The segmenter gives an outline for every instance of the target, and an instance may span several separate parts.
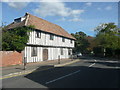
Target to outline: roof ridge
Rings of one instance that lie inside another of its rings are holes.
[[[29,17],[29,13],[28,12],[24,15],[26,16],[25,22],[25,26],[27,26],[28,21]]]

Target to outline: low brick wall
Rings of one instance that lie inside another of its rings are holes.
[[[3,67],[13,65],[22,64],[22,53],[19,53],[15,51],[0,51],[0,55],[3,57],[1,57],[2,61],[1,59],[2,62],[0,62],[0,67]]]

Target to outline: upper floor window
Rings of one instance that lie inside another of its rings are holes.
[[[32,47],[31,56],[37,56],[37,47]]]
[[[36,32],[36,37],[39,38],[41,38],[41,32],[36,31],[38,32]]]
[[[63,36],[62,38],[62,42],[65,42],[65,38]]]
[[[70,40],[70,43],[72,43],[72,40]]]
[[[50,34],[50,40],[54,40],[54,35],[52,34]]]

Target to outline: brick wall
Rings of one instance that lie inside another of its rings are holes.
[[[3,59],[1,61],[3,62],[0,62],[0,67],[10,66],[11,65],[22,64],[22,53],[19,53],[15,51],[0,51],[0,57],[1,55],[0,59]]]

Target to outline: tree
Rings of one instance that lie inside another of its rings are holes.
[[[120,46],[120,36],[119,38],[120,33],[118,33],[119,28],[117,27],[118,26],[113,23],[105,23],[103,24],[102,24],[96,27],[95,31],[97,31],[97,35],[96,36],[95,41],[97,45],[97,47],[103,47],[105,52],[106,50],[105,49],[113,50],[114,53],[114,50],[119,49],[120,49],[119,44]]]
[[[80,52],[84,54],[87,53],[87,49],[89,45],[89,43],[87,39],[85,39],[86,35],[85,33],[80,31],[81,32],[76,32],[75,34],[71,33],[73,34],[70,34],[76,38],[75,44],[75,48],[73,50],[74,53],[78,52],[79,53]]]
[[[120,37],[118,35],[120,34],[117,32],[118,30],[117,26],[113,23],[106,23],[104,24],[103,24],[97,27],[97,28],[94,30],[98,32],[96,36],[96,44],[97,42],[98,46],[101,46],[105,48],[111,48],[115,49],[120,48],[119,46],[120,44],[119,45],[120,41]]]
[[[34,26],[29,26],[27,27],[17,27],[13,29],[7,30],[4,28],[2,30],[2,50],[9,51],[15,51],[22,52],[20,51],[24,50],[25,47],[27,42],[28,42],[29,38],[29,32],[32,31],[30,30],[34,28]]]
[[[96,46],[95,37],[90,36],[86,36],[86,40],[87,39],[89,43],[89,47],[87,48],[89,52],[92,52],[94,47]]]

